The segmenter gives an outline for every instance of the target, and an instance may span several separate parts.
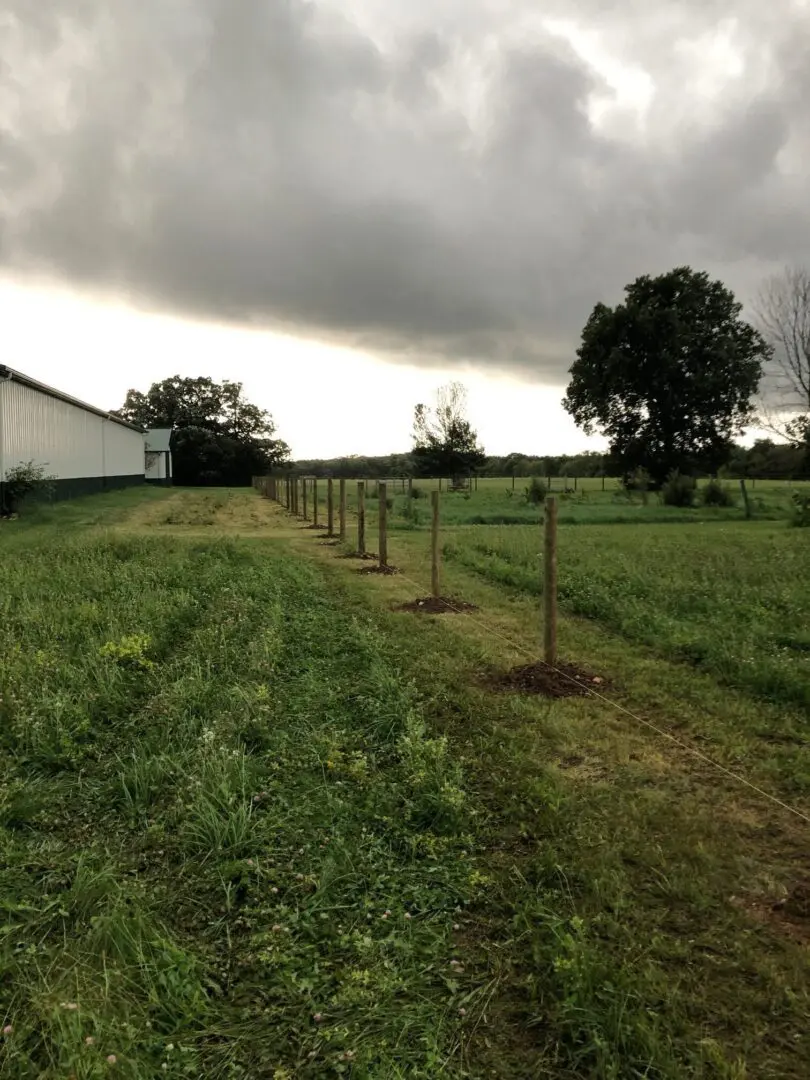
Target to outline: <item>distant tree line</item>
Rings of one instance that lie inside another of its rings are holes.
[[[610,455],[597,452],[585,452],[575,455],[533,455],[518,453],[485,456],[482,465],[469,473],[484,477],[572,477],[582,478],[620,475],[620,464],[612,459]],[[733,446],[727,463],[719,468],[718,473],[729,478],[792,479],[810,478],[802,448],[768,439],[759,439],[751,447]],[[289,467],[300,474],[323,477],[380,479],[420,475],[411,454],[400,453],[381,456],[347,456],[331,459],[303,459],[289,463]],[[697,477],[708,477],[711,473],[705,470],[696,472]]]

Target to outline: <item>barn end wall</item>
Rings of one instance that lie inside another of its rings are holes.
[[[21,463],[32,461],[54,478],[54,497],[61,499],[145,483],[143,434],[136,429],[120,424],[101,413],[28,385],[13,378],[0,380],[0,507],[5,505],[5,480],[8,470]]]

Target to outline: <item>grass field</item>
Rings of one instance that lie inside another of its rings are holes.
[[[457,530],[446,587],[480,605],[480,618],[432,619],[391,612],[424,578],[424,532],[397,532],[391,553],[403,576],[368,578],[254,492],[146,492],[95,497],[0,526],[4,587],[0,599],[0,1001],[2,1078],[156,1077],[556,1077],[797,1080],[807,1076],[810,902],[805,825],[596,700],[547,701],[490,692],[481,675],[519,660],[511,643],[537,640],[537,603],[526,580],[503,581],[477,566],[483,534],[512,547],[492,563],[530,568],[533,530]],[[667,598],[669,614],[644,638],[642,604],[632,588],[610,608],[617,580],[596,572],[615,532],[614,563],[632,558],[628,530],[571,529],[579,563],[594,569],[597,618],[561,620],[561,641],[568,657],[604,672],[618,701],[688,738],[699,732],[713,755],[810,810],[799,726],[788,676],[770,701],[755,698],[762,688],[724,675],[712,654],[695,666],[669,660],[668,624],[701,627]],[[735,567],[757,554],[747,588],[779,560],[795,582],[803,556],[772,527],[757,524],[729,537]],[[807,594],[784,584],[781,610],[761,615],[763,641],[787,633]],[[649,566],[664,561],[671,580],[683,579],[688,563],[670,566],[673,547],[650,532]],[[742,620],[731,586],[721,591],[727,626]]]
[[[628,497],[614,479],[606,479],[604,492],[601,478],[580,479],[574,492],[571,479],[566,493],[564,479],[552,478],[552,493],[559,497],[559,521],[564,524],[628,524],[737,522],[745,520],[745,511],[738,483],[727,480],[724,485],[733,503],[726,507],[704,507],[697,498],[695,507],[682,509],[663,505],[654,493],[644,500],[638,495]],[[543,508],[526,501],[526,491],[531,480],[517,478],[513,489],[511,479],[479,479],[478,491],[447,493],[445,482],[442,497],[442,518],[447,525],[500,525],[527,524],[539,521]],[[810,482],[760,481],[753,484],[749,480],[748,491],[751,514],[755,520],[782,521],[790,516],[792,491],[810,492]],[[392,500],[390,525],[392,529],[426,528],[430,521],[429,492],[438,488],[438,481],[419,481],[415,483],[420,498],[409,500],[402,490],[402,482],[389,481],[387,496]],[[373,514],[377,487],[376,481],[366,481],[368,510]],[[357,483],[349,481],[347,485],[348,504],[353,510],[357,504]],[[318,499],[321,515],[325,514],[326,482],[321,480],[318,485]]]
[[[597,526],[586,528],[563,527],[559,534],[559,602],[570,612],[601,622],[630,641],[649,645],[664,655],[704,668],[729,685],[745,689],[768,700],[810,709],[810,558],[805,530],[785,528],[783,524],[727,523],[704,528],[693,525]],[[542,592],[541,537],[539,528],[481,528],[454,531],[446,546],[446,556],[490,580],[537,596]],[[804,743],[809,732],[785,730],[780,735]],[[810,767],[803,775],[810,786]]]

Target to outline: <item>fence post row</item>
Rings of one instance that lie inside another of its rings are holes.
[[[365,554],[365,481],[358,481],[357,489],[358,493],[358,529],[357,552],[361,555]]]
[[[334,536],[334,483],[331,477],[327,481],[327,533],[330,538]]]
[[[556,664],[557,644],[557,499],[552,496],[546,499],[545,509],[544,578],[543,596],[544,602],[544,659],[547,664],[552,665]]]
[[[378,503],[379,547],[379,564],[385,568],[388,564],[387,541],[387,483],[378,481],[377,485]]]

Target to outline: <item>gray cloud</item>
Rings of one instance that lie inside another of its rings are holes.
[[[616,108],[609,65],[600,72],[537,13],[531,0],[470,0],[439,5],[405,0],[306,3],[302,0],[138,0],[6,0],[0,12],[0,236],[5,270],[18,275],[47,272],[86,290],[130,296],[146,305],[195,317],[292,329],[413,362],[471,361],[552,382],[561,382],[582,324],[596,300],[614,300],[632,277],[687,261],[720,274],[744,296],[778,263],[810,260],[810,213],[802,171],[810,154],[809,11],[792,2],[665,0],[651,17],[648,3],[550,2],[545,15],[596,33],[605,53],[645,76],[653,91],[642,123],[632,110]],[[595,101],[609,109],[595,121]]]

